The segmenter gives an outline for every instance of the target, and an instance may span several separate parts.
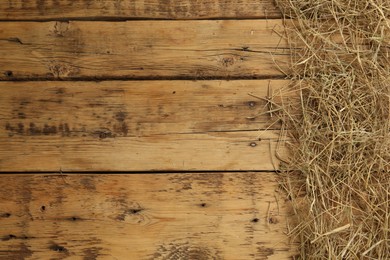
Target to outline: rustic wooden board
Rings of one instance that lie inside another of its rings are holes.
[[[0,258],[5,259],[171,259],[278,259],[290,259],[295,252],[285,235],[289,210],[285,201],[278,193],[274,173],[193,173],[195,174],[113,175],[98,174],[90,175],[0,175]]]
[[[273,170],[279,166],[274,154],[279,136],[279,127],[266,112],[269,108],[266,101],[259,99],[268,97],[271,90],[275,92],[286,85],[289,81],[277,80],[272,81],[264,80],[216,81],[120,81],[98,82],[0,82],[0,171],[108,171],[191,170]]]
[[[22,137],[0,137],[0,171],[72,171],[166,171],[223,170],[276,170],[279,166],[274,154],[278,138],[278,131],[268,131],[261,134],[262,138],[259,142],[259,132],[233,132],[201,134],[180,134],[143,137],[123,137],[102,139],[90,137],[68,138],[57,136],[32,136],[28,138]]]
[[[4,0],[0,7],[0,20],[38,20],[61,19],[79,19],[86,20],[90,19],[94,20],[111,19],[195,19],[226,18],[244,19],[251,18],[280,18],[282,15],[272,0],[199,0],[195,1],[191,0],[130,0],[126,1],[120,0],[103,0],[98,1],[90,0],[47,0],[43,1],[35,0]]]
[[[69,81],[56,81],[0,82],[0,114],[2,126],[0,131],[5,131],[10,135],[44,135],[61,134],[81,137],[85,134],[95,136],[98,131],[104,129],[111,135],[120,136],[146,136],[158,134],[172,134],[179,133],[184,134],[264,129],[270,126],[270,116],[265,113],[268,109],[266,97],[289,85],[289,80],[211,80],[205,81],[103,81],[99,82]],[[36,130],[29,129],[29,123],[34,123]],[[67,125],[63,127],[63,131],[59,131],[60,124]],[[7,124],[9,129],[4,129]]]
[[[289,52],[286,48],[286,44],[277,31],[283,30],[282,20],[253,20],[161,21],[97,22],[12,22],[0,23],[0,80],[31,79],[96,79],[173,78],[235,78],[256,77],[261,78],[280,77],[284,75],[279,69],[288,70]]]

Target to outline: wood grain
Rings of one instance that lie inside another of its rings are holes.
[[[199,0],[195,1],[191,0],[133,0],[129,1],[117,0],[105,0],[101,1],[89,0],[47,0],[43,1],[37,0],[4,0],[0,6],[0,20],[28,20],[71,19],[95,20],[114,19],[194,19],[227,18],[243,19],[252,18],[280,18],[282,15],[272,0]]]
[[[237,78],[259,78],[280,77],[284,75],[280,70],[287,71],[289,59],[289,52],[286,44],[278,32],[283,30],[281,20],[206,20],[204,21],[140,21],[118,22],[84,22],[80,21],[66,22],[14,22],[0,23],[0,80],[35,79],[119,79],[170,78],[174,79]]]
[[[240,81],[123,81],[89,82],[0,82],[0,171],[156,171],[211,170],[273,170],[278,167],[278,161],[274,155],[279,136],[279,125],[267,113],[268,109],[267,102],[261,99],[267,97],[271,88],[275,92],[288,84],[286,80],[242,80]]]
[[[99,129],[106,129],[110,136],[147,136],[159,134],[183,134],[265,129],[270,126],[270,117],[266,112],[267,108],[266,96],[275,95],[281,89],[288,86],[289,80],[235,80],[231,81],[221,80],[201,81],[114,81],[88,82],[80,81],[74,82],[54,81],[0,82],[0,116],[3,120],[0,131],[6,131],[10,136],[17,135],[25,136],[30,135],[63,135],[80,137],[86,134],[95,136]],[[35,127],[30,127],[29,123],[33,123]],[[7,124],[9,129],[4,129]]]
[[[194,174],[114,175],[97,174],[85,175],[76,174],[68,175],[0,175],[0,258],[5,259],[232,259],[289,259],[294,253],[294,249],[285,235],[286,229],[286,217],[290,214],[286,202],[279,195],[274,174],[268,173],[192,173]]]

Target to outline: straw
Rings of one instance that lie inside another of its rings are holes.
[[[292,83],[286,91],[299,93],[299,102],[284,103],[279,116],[294,142],[287,144],[293,152],[282,166],[281,173],[281,182],[291,202],[295,220],[289,233],[294,242],[299,243],[300,259],[390,259],[390,79],[390,0],[276,0],[285,17],[286,38],[290,45],[292,66],[289,75]]]

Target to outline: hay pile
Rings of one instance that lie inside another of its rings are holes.
[[[292,57],[292,88],[300,93],[299,103],[285,105],[281,118],[295,141],[290,148],[293,153],[282,170],[283,184],[292,202],[297,222],[292,224],[290,232],[300,245],[300,259],[390,259],[390,67],[390,0],[277,0],[286,18],[287,37],[291,47]]]

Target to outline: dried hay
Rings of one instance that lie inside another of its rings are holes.
[[[390,259],[390,79],[390,0],[276,0],[285,17],[287,39],[290,44],[292,55],[291,88],[300,92],[300,101],[283,105],[284,112],[279,115],[286,128],[292,131],[293,143],[289,144],[292,154],[282,169],[283,186],[291,199],[297,222],[291,224],[290,234],[299,244],[301,259]]]

